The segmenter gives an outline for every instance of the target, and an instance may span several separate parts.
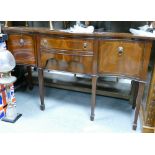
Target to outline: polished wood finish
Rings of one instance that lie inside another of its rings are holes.
[[[39,80],[39,88],[41,103],[41,109],[45,110],[43,84],[44,86],[43,73],[43,69],[46,68],[52,70],[64,71],[76,73],[89,74],[92,78],[92,91],[91,114],[91,120],[94,120],[95,99],[96,89],[97,76],[102,76],[109,75],[122,77],[131,79],[139,82],[139,86],[138,93],[136,101],[136,106],[134,122],[133,128],[135,129],[137,125],[137,121],[141,102],[143,94],[144,84],[146,80],[148,66],[152,43],[153,38],[144,36],[138,36],[127,33],[99,33],[101,32],[93,33],[71,33],[60,31],[51,31],[47,28],[39,28],[17,27],[11,27],[7,28],[3,28],[3,32],[9,34],[8,47],[12,52],[16,59],[17,63],[22,64],[36,65],[39,69],[38,68]]]
[[[76,73],[84,73],[91,74],[92,72],[92,67],[93,57],[91,56],[86,56],[88,57],[82,56],[77,56],[61,54],[53,54],[45,52],[42,52],[41,57],[41,65],[44,69],[45,68],[52,70],[56,70],[65,71]]]
[[[146,47],[148,43],[144,41],[136,41],[112,40],[102,40],[104,41],[100,41],[99,60],[99,66],[98,71],[100,74],[119,75],[120,75],[132,78],[134,77],[135,79],[142,80],[146,80],[147,70],[151,50],[147,50]],[[151,45],[151,41],[149,44]],[[146,62],[144,62],[145,60],[146,58]]]
[[[59,37],[64,38],[64,36],[68,38],[86,38],[93,38],[95,39],[100,38],[117,39],[127,39],[138,40],[136,39],[145,40],[154,40],[154,37],[150,37],[137,35],[133,35],[130,33],[121,33],[107,32],[103,32],[85,33],[70,33],[61,31],[53,30],[52,31],[47,28],[43,28],[25,27],[9,27],[5,28],[2,28],[2,30],[4,33],[11,34],[36,34],[48,36],[52,36],[55,37],[55,36]]]
[[[25,34],[27,35],[19,34],[10,34],[8,38],[7,44],[8,48],[13,54],[15,58],[17,63],[19,64],[23,64],[34,65],[36,64],[35,47],[34,37],[33,35]]]
[[[60,39],[62,38],[42,37],[41,35],[40,40],[40,44],[41,60],[40,67],[45,68],[52,70],[56,70],[65,71],[76,73],[85,73],[90,74],[92,73],[93,53],[93,40],[89,40],[73,39],[64,39],[66,38]]]
[[[83,52],[88,51],[92,52],[93,48],[93,40],[83,39],[76,39],[72,38],[72,39],[65,38],[61,38],[45,37],[41,37],[40,39],[41,45],[40,47],[47,50],[51,49],[55,49],[59,50],[68,51],[66,50],[70,51]]]

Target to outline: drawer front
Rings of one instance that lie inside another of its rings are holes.
[[[55,38],[45,37],[41,37],[40,44],[42,49],[43,48],[45,50],[51,49],[60,50],[77,51],[85,52],[86,51],[93,51],[93,40],[83,39],[73,39]]]
[[[93,60],[93,56],[84,56],[70,55],[58,54],[54,54],[46,52],[42,52],[41,55],[41,65],[44,69],[45,68],[52,70],[66,71],[76,73],[82,73],[91,74],[92,72]]]
[[[98,70],[100,74],[113,74],[131,77],[140,78],[140,77],[142,74],[142,72],[146,72],[147,70],[147,65],[145,64],[144,66],[144,61],[145,59],[149,60],[149,56],[151,55],[145,53],[145,44],[144,42],[136,41],[110,41],[106,40],[108,41],[100,41],[99,57],[99,61]]]
[[[60,38],[55,38],[45,37],[41,37],[40,42],[41,63],[41,67],[53,70],[65,71],[69,72],[78,73],[83,73],[90,74],[92,73],[93,59],[94,54],[93,49],[93,40],[84,39],[80,39]]]
[[[14,56],[16,60],[17,64],[29,64],[34,65],[36,64],[35,55],[35,48],[33,38],[31,35],[20,35],[10,34],[8,38],[8,40],[7,44],[8,48],[12,53]]]

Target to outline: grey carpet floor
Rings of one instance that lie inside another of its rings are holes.
[[[60,89],[45,87],[45,103],[46,107],[45,111],[41,111],[39,107],[40,103],[39,95],[38,90],[38,86],[35,86],[32,91],[28,90],[24,91],[20,89],[15,92],[15,94],[17,101],[17,112],[22,113],[22,117],[14,124],[0,121],[0,132],[23,133],[27,132],[44,133],[89,133],[140,133],[139,121],[138,123],[138,127],[136,131],[132,130],[133,115],[134,113],[131,106],[128,101],[114,98],[101,96],[97,96],[96,102],[95,117],[95,121],[90,121],[89,116],[90,118],[90,106],[91,96],[90,94]]]

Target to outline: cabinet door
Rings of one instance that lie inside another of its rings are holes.
[[[17,63],[18,64],[27,64],[34,65],[36,64],[35,55],[35,46],[33,36],[24,34],[10,34],[8,38],[8,40],[7,45],[9,50],[11,51],[14,56]]]
[[[150,55],[150,53],[151,45],[150,48],[146,48],[147,46],[147,44],[145,42],[141,41],[131,41],[111,40],[102,40],[101,42],[100,40],[99,55],[99,61],[98,70],[100,74],[119,75],[123,76],[136,78],[138,79],[145,80],[146,78],[147,69]]]

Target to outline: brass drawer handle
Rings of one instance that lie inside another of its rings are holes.
[[[118,55],[122,55],[124,51],[124,49],[121,45],[119,48],[118,46]]]
[[[47,47],[48,42],[47,41],[46,39],[45,39],[41,41],[41,45],[45,47]]]
[[[23,41],[25,40],[21,38],[19,41],[20,46],[24,46],[25,41]]]
[[[88,45],[86,42],[84,43],[83,44],[83,48],[86,49]]]

